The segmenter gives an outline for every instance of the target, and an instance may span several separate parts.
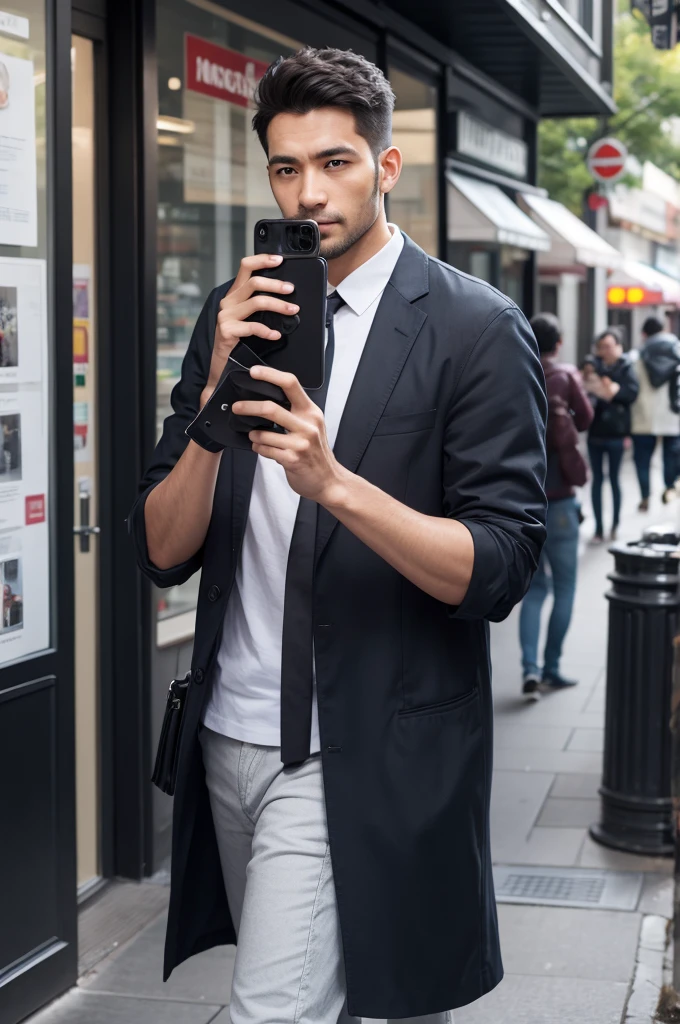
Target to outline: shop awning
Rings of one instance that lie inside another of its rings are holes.
[[[574,264],[590,267],[604,267],[610,269],[620,267],[623,258],[618,251],[562,204],[547,197],[520,192],[520,201],[542,229],[548,233],[552,244],[549,257],[542,257],[540,262],[562,267]]]
[[[448,240],[456,242],[471,242],[503,244],[531,250],[550,250],[549,236],[497,186],[448,170],[447,177],[450,187],[448,207]]]
[[[608,280],[608,300],[610,305],[655,305],[663,303],[680,305],[680,281],[648,265],[624,258],[620,267],[611,274]]]

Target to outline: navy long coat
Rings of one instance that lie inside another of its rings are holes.
[[[545,400],[543,375],[533,334],[517,306],[493,288],[429,257],[408,238],[377,311],[338,432],[335,455],[344,466],[423,514],[458,518],[472,532],[475,552],[472,580],[461,607],[447,607],[410,583],[321,507],[318,521],[314,607],[316,667],[327,819],[345,959],[349,1014],[374,1018],[398,1018],[434,1013],[467,1004],[492,989],[502,977],[489,841],[489,803],[492,768],[492,703],[487,620],[502,620],[526,591],[544,542]],[[217,312],[227,284],[211,292],[197,323],[172,400],[173,407],[128,522],[142,570],[160,587],[180,584],[201,570],[194,652],[174,805],[172,880],[164,975],[193,953],[236,940],[223,884],[197,732],[243,539],[256,460],[252,452],[225,450],[221,458],[210,526],[203,548],[186,563],[161,572],[148,560],[143,507],[149,491],[170,472],[188,442],[183,430],[195,415],[208,374]]]

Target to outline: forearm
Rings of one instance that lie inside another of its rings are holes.
[[[210,521],[216,480],[222,453],[210,453],[191,441],[169,475],[151,491],[146,501],[144,511],[149,558],[158,569],[167,569],[180,564],[192,557],[203,545]]]
[[[439,601],[452,605],[459,605],[465,596],[472,574],[474,551],[472,536],[465,526],[453,519],[424,515],[401,503],[365,480],[341,468],[336,480],[322,501],[323,505],[358,538],[415,585]]]

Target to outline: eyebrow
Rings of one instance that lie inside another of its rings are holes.
[[[343,155],[349,155],[358,156],[357,150],[350,146],[335,146],[316,153],[311,159],[316,160],[327,159]],[[269,158],[269,165],[278,164],[300,165],[300,160],[293,156],[281,155],[277,154]]]

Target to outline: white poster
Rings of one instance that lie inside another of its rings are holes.
[[[38,241],[36,135],[34,81],[34,64],[30,61],[0,53],[0,244],[35,247]]]
[[[46,274],[45,262],[41,260],[0,258],[0,384],[38,382],[45,378],[45,358],[47,343]]]
[[[48,504],[49,457],[49,399],[47,365],[47,308],[46,267],[44,261],[0,258],[0,665],[49,647],[50,605],[50,566]]]

